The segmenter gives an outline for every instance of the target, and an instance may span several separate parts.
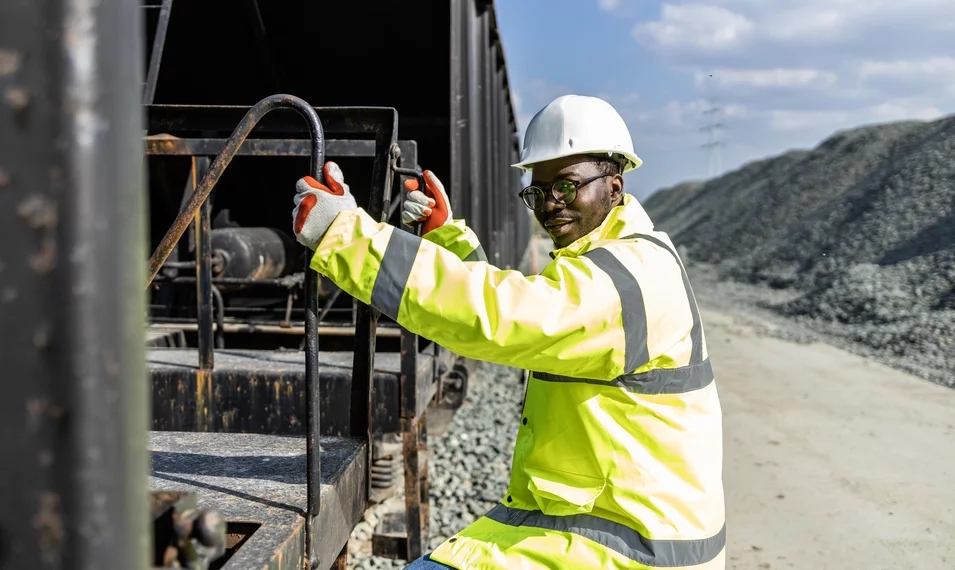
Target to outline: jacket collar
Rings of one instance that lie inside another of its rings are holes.
[[[552,259],[562,256],[576,257],[590,250],[595,242],[617,239],[636,233],[647,233],[653,231],[654,227],[650,218],[640,203],[632,194],[624,193],[622,204],[613,208],[601,224],[593,230],[565,247],[552,251],[550,255]]]

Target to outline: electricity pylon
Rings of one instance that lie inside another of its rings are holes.
[[[722,165],[721,148],[726,144],[721,140],[720,131],[727,126],[719,119],[722,112],[722,108],[716,105],[714,101],[710,99],[710,106],[703,112],[709,122],[700,130],[708,133],[707,141],[700,146],[708,150],[708,155],[709,177],[716,177],[722,170]]]

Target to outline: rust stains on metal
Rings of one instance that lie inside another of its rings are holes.
[[[28,427],[31,431],[37,431],[45,424],[47,419],[59,420],[65,417],[65,409],[55,404],[51,404],[47,399],[41,398],[31,398],[24,403],[27,411]]]
[[[55,261],[56,245],[55,232],[58,220],[57,206],[55,202],[45,197],[38,195],[32,195],[23,200],[18,206],[17,211],[18,215],[25,220],[30,227],[40,232],[42,236],[39,251],[29,256],[28,260],[32,268],[40,275],[45,275],[52,271]]]
[[[165,133],[161,133],[145,137],[147,149],[154,149],[158,150],[163,154],[167,154],[173,152],[182,145],[181,138]],[[147,154],[155,154],[153,153],[149,153],[147,150]],[[195,181],[192,185],[195,186]]]
[[[305,549],[305,528],[304,519],[300,519],[293,527],[291,532],[286,540],[277,547],[267,566],[268,570],[299,570],[310,567],[306,564],[304,555]]]
[[[22,58],[18,52],[8,49],[0,48],[0,77],[14,74],[19,70]]]
[[[32,523],[37,532],[39,550],[43,558],[49,563],[53,564],[59,562],[61,545],[64,537],[64,525],[60,505],[60,495],[49,490],[40,494],[38,508],[32,519]]]
[[[5,94],[5,99],[12,109],[16,112],[20,112],[29,107],[31,99],[29,94],[24,88],[15,87],[7,90]]]
[[[209,431],[208,421],[212,396],[212,370],[199,369],[196,373],[196,417],[197,431]]]
[[[21,127],[25,127],[27,118],[27,113],[31,103],[31,98],[29,93],[26,89],[19,87],[12,87],[6,91],[4,98],[12,110],[15,119]]]
[[[18,214],[27,221],[28,225],[34,229],[42,229],[55,228],[57,221],[57,212],[56,203],[49,199],[39,195],[32,195],[21,202],[18,207]]]
[[[160,514],[160,510],[164,510],[186,495],[186,493],[181,491],[166,491],[161,490],[157,491],[152,491],[149,496],[150,504],[150,508],[154,518]]]

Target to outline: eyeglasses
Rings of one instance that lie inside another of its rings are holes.
[[[602,174],[578,181],[574,180],[563,179],[553,182],[550,188],[550,192],[555,200],[565,205],[569,205],[575,201],[579,188],[596,180],[609,176],[614,176],[611,174]],[[537,211],[543,208],[547,198],[545,190],[539,186],[535,185],[531,185],[520,191],[518,195],[522,200],[527,208]]]

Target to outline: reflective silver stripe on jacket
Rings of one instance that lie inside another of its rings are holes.
[[[715,379],[710,359],[703,360],[702,319],[686,270],[676,253],[664,242],[654,236],[642,234],[632,234],[621,239],[645,239],[666,250],[672,255],[680,268],[692,317],[691,339],[692,345],[690,362],[687,366],[676,368],[660,368],[637,374],[624,374],[610,381],[590,379],[536,372],[531,372],[536,379],[551,382],[574,382],[623,388],[631,392],[643,394],[677,394],[703,389]],[[621,300],[625,341],[625,366],[627,370],[637,369],[650,360],[647,342],[646,312],[643,295],[636,278],[611,252],[601,247],[583,254],[610,277]]]
[[[617,552],[638,563],[653,567],[681,567],[701,565],[714,560],[725,547],[726,541],[725,525],[713,536],[703,539],[681,540],[656,540],[645,537],[635,530],[622,524],[586,514],[559,516],[545,515],[540,510],[529,511],[508,507],[500,503],[485,515],[496,522],[512,526],[534,527],[579,535]]]

